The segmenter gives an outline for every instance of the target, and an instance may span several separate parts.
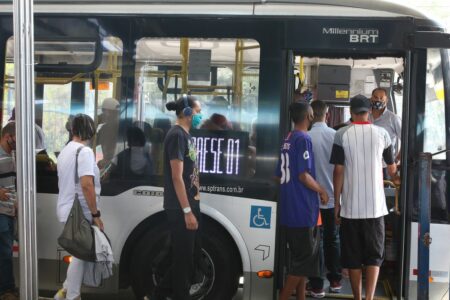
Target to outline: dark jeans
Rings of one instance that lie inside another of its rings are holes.
[[[171,296],[173,300],[186,300],[190,299],[189,292],[191,284],[196,283],[194,263],[200,261],[201,253],[201,240],[200,236],[201,226],[200,206],[191,205],[192,210],[199,223],[198,231],[187,230],[183,210],[166,210],[167,217],[171,236],[171,250],[172,258],[170,267],[165,274],[161,282],[157,288],[157,294],[163,296]]]
[[[340,281],[342,277],[341,275],[340,252],[339,227],[335,224],[334,211],[334,207],[329,209],[320,209],[321,213],[322,221],[320,250],[321,254],[321,272],[324,273],[324,264],[328,271],[326,278],[330,281]],[[324,285],[324,278],[323,277],[310,278],[310,284],[313,289],[322,289]]]
[[[13,250],[14,222],[14,218],[6,215],[0,214],[0,294],[1,294],[8,290],[16,288],[15,287],[13,271],[13,264],[12,260],[13,256]]]

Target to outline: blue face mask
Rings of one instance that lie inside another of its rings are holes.
[[[192,123],[191,121],[192,127],[192,128],[196,128],[201,124],[202,118],[202,114],[194,114],[192,117]]]

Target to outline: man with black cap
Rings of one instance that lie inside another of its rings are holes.
[[[369,122],[369,112],[371,108],[371,101],[363,95],[358,95],[350,99],[350,109],[353,122],[349,125],[338,130],[335,136],[330,162],[335,165],[333,177],[335,204],[335,214],[336,222],[341,224],[340,228],[341,246],[341,257],[342,267],[349,269],[350,278],[354,299],[361,299],[362,290],[362,267],[366,269],[366,299],[371,300],[374,296],[380,266],[384,257],[384,215],[388,215],[383,185],[382,160],[386,161],[388,174],[394,178],[397,170],[393,155],[391,140],[386,130]]]

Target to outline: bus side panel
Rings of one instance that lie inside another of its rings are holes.
[[[450,237],[450,225],[431,223],[430,234],[433,239],[430,248],[430,286],[429,295],[430,299],[449,299],[449,283],[450,261],[449,242],[448,237]],[[417,299],[417,277],[418,245],[418,222],[413,222],[411,226],[411,245],[410,283],[409,294],[410,299]]]

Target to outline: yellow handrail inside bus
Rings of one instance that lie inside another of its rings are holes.
[[[384,180],[384,185],[388,185],[390,187],[395,189],[395,195],[394,208],[394,212],[396,215],[400,215],[401,213],[399,207],[399,190],[400,186],[395,184],[394,182],[388,180]]]

